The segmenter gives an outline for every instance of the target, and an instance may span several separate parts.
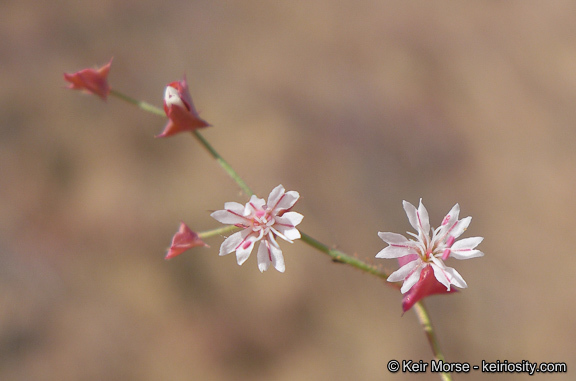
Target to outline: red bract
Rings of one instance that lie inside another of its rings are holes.
[[[412,286],[410,290],[403,295],[402,306],[404,312],[408,311],[416,302],[428,296],[436,294],[444,294],[456,292],[459,290],[452,288],[448,291],[446,287],[435,278],[434,271],[431,266],[427,266],[421,271],[419,281]]]
[[[189,131],[193,131],[197,129],[210,126],[210,124],[201,119],[193,104],[185,77],[180,81],[173,82],[167,85],[164,97],[164,109],[169,121],[160,135],[156,137],[166,137],[174,135],[181,132]]]
[[[182,222],[177,233],[173,236],[172,242],[165,259],[170,259],[181,254],[187,250],[199,246],[210,247],[199,238],[198,234],[191,230],[187,225]]]
[[[97,95],[105,101],[110,91],[110,87],[107,80],[108,75],[112,61],[112,58],[107,64],[100,68],[96,69],[86,69],[70,74],[64,73],[64,79],[71,84],[66,88],[85,91],[89,93]]]

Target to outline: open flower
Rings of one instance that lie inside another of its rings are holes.
[[[109,93],[110,89],[107,79],[112,61],[112,58],[107,64],[100,68],[96,69],[86,69],[70,74],[64,73],[64,79],[71,83],[67,88],[71,89],[82,90],[99,96],[104,100],[106,100]]]
[[[242,265],[249,257],[257,241],[261,241],[257,252],[258,266],[261,272],[266,271],[271,263],[280,273],[285,271],[284,257],[275,237],[279,237],[291,243],[302,236],[296,227],[303,220],[303,215],[290,211],[299,198],[299,193],[295,191],[285,192],[284,186],[280,185],[273,189],[268,198],[268,202],[253,195],[248,203],[244,206],[235,202],[226,202],[223,210],[215,211],[210,215],[220,222],[226,224],[232,224],[243,229],[226,238],[221,246],[219,255],[226,255],[235,251],[238,264]]]
[[[376,258],[398,258],[401,267],[387,278],[391,282],[404,281],[400,291],[404,294],[403,306],[405,311],[420,299],[433,294],[452,292],[451,284],[460,288],[466,288],[467,284],[458,272],[454,269],[445,265],[443,261],[450,257],[457,259],[466,259],[484,256],[484,253],[474,248],[484,239],[480,237],[466,238],[456,242],[457,238],[466,230],[471,221],[471,216],[458,220],[460,209],[457,203],[443,219],[441,226],[431,232],[428,213],[421,200],[418,209],[409,202],[404,201],[403,205],[411,225],[417,230],[417,234],[407,233],[416,239],[408,239],[402,235],[388,232],[378,232],[379,237],[390,245],[377,253]]]
[[[165,257],[166,260],[170,259],[181,254],[187,250],[197,246],[201,246],[210,247],[199,238],[198,234],[191,230],[186,224],[182,222],[177,233],[173,237],[171,245]]]
[[[163,131],[156,137],[166,137],[174,135],[181,132],[190,131],[205,127],[210,126],[207,122],[200,118],[193,104],[189,91],[185,76],[183,80],[174,82],[167,85],[164,96],[164,109],[169,120]]]

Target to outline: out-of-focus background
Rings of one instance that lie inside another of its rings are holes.
[[[576,364],[574,227],[576,223],[576,9],[573,1],[392,2],[388,1],[155,1],[151,0],[21,1],[3,0],[0,7],[0,380],[328,380],[437,379],[436,375],[389,374],[385,366],[390,359],[432,360],[430,348],[412,310],[401,317],[401,296],[382,281],[338,263],[300,242],[282,243],[287,271],[259,273],[254,255],[240,268],[233,255],[218,257],[219,237],[208,239],[209,249],[199,248],[165,262],[164,253],[181,220],[199,232],[221,226],[208,215],[228,201],[246,202],[246,197],[189,135],[154,140],[167,121],[110,97],[108,102],[67,89],[61,73],[102,65],[114,57],[109,79],[112,87],[161,107],[164,86],[186,74],[197,109],[214,126],[203,133],[262,198],[279,183],[302,194],[296,210],[306,215],[300,229],[327,243],[393,272],[396,262],[373,258],[385,246],[376,232],[411,230],[402,208],[402,199],[416,204],[422,196],[434,227],[457,201],[472,223],[465,236],[484,236],[485,258],[450,262],[464,277],[470,287],[453,296],[435,296],[426,300],[447,360],[479,365],[482,360],[567,362],[569,373]],[[454,379],[484,380],[492,376],[477,371]],[[526,374],[506,375],[507,380],[526,379]],[[567,378],[562,374],[537,377],[548,380]]]

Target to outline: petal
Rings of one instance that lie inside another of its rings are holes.
[[[197,113],[195,108],[194,107],[192,100],[187,82],[186,75],[184,75],[182,80],[180,81],[174,82],[170,85],[175,86],[178,91],[180,97],[190,111],[194,113]]]
[[[193,131],[197,129],[211,126],[210,124],[202,119],[198,115],[194,115],[187,108],[175,104],[165,107],[166,114],[169,120],[162,132],[155,137],[160,138],[172,136],[182,132]]]
[[[255,242],[259,241],[259,237],[255,236],[254,234],[250,234],[241,242],[239,246],[237,246],[236,253],[237,261],[239,265],[242,265],[249,257],[254,247]]]
[[[408,246],[407,242],[408,243],[410,242],[407,238],[400,234],[388,232],[379,232],[378,235],[383,241],[389,244],[404,245]]]
[[[437,280],[446,286],[449,291],[451,284],[461,288],[466,288],[467,284],[458,272],[454,269],[450,267],[445,266],[442,262],[433,258],[432,266],[434,270],[434,274]]]
[[[460,288],[468,288],[467,284],[462,277],[455,269],[450,267],[445,267],[445,272],[450,275],[450,283]]]
[[[484,238],[482,237],[468,237],[470,238],[465,238],[458,241],[453,244],[452,248],[460,250],[474,249],[478,245],[482,242]]]
[[[451,253],[450,256],[456,259],[467,259],[484,256],[483,252],[474,248],[483,241],[483,237],[469,237],[455,242],[451,249]]]
[[[433,257],[432,259],[433,261],[431,265],[434,271],[434,274],[437,280],[445,286],[447,290],[450,290],[450,286],[452,278],[450,274],[446,272],[447,267],[439,260]]]
[[[242,215],[244,211],[245,207],[245,206],[239,203],[235,202],[226,202],[224,205],[224,209],[228,210],[239,215]]]
[[[236,233],[235,233],[227,238],[222,244],[221,246],[219,255],[221,256],[226,255],[232,252],[236,251],[237,260],[239,265],[240,265],[246,261],[250,255],[256,241],[258,241],[261,237],[254,234],[254,232],[249,229],[245,229],[241,231]]]
[[[292,212],[287,212],[285,213],[281,216],[277,216],[275,219],[277,224],[294,227],[301,223],[304,217],[302,214],[295,212],[290,211]]]
[[[459,214],[460,210],[460,206],[457,202],[451,209],[445,217],[442,223],[442,226],[446,225],[447,226],[451,226],[456,222],[458,221]]]
[[[237,204],[241,210],[239,214],[237,206],[231,209],[227,208],[224,210],[215,211],[209,215],[221,223],[236,225],[241,224],[246,225],[247,221],[246,217],[242,216],[244,206]],[[236,204],[234,203],[226,203],[225,207],[226,206],[230,206],[230,204]]]
[[[245,207],[244,214],[246,216],[252,215],[259,211],[264,211],[265,204],[265,200],[257,197],[258,196],[252,195],[249,201],[246,205]]]
[[[441,225],[436,229],[435,236],[442,240],[445,239],[448,234],[448,232],[452,230],[456,223],[458,223],[458,218],[460,210],[459,204],[455,204],[442,221]],[[452,232],[450,235],[454,235]]]
[[[284,187],[280,184],[280,185],[276,186],[270,193],[268,197],[268,201],[267,205],[271,208],[275,208],[274,207],[279,201],[285,193],[285,191]]]
[[[298,192],[294,191],[285,192],[284,186],[280,185],[273,189],[268,198],[268,207],[277,212],[290,209],[296,203],[300,196]]]
[[[386,232],[379,232],[378,234],[381,239],[390,245],[379,252],[376,256],[378,258],[397,258],[408,255],[415,254],[415,242],[407,239],[402,235],[396,233]]]
[[[279,236],[285,240],[289,242],[291,242],[296,239],[300,239],[301,235],[298,229],[294,228],[287,227],[281,226],[276,226],[276,224],[273,228],[274,232]]]
[[[259,248],[257,254],[258,267],[261,272],[267,271],[269,267],[272,260],[271,261],[271,256],[269,246],[269,244],[267,240],[262,240],[260,243]]]
[[[391,282],[395,282],[404,280],[420,263],[420,261],[413,261],[401,267],[390,275],[387,280],[387,281]]]
[[[275,209],[278,210],[288,210],[292,208],[298,200],[300,196],[298,192],[294,191],[289,191],[284,194],[284,195],[279,201],[276,205]]]
[[[165,107],[169,108],[169,107],[174,105],[179,106],[183,108],[187,108],[187,107],[182,100],[176,88],[170,85],[166,87],[164,97],[164,103]]]
[[[401,246],[391,245],[381,250],[377,255],[376,253],[376,258],[385,258],[390,259],[397,258],[413,254],[415,254],[411,247],[407,247]]]
[[[415,230],[419,231],[419,227],[418,220],[417,211],[416,207],[409,202],[405,201],[403,201],[403,206],[407,216],[411,225]]]
[[[221,256],[229,254],[235,251],[238,247],[244,240],[247,235],[251,232],[248,228],[243,230],[235,233],[226,238],[221,245],[219,255]]]
[[[275,223],[272,228],[284,239],[289,241],[301,238],[300,232],[294,227],[302,221],[303,217],[301,214],[294,212],[287,212],[281,217],[275,217]]]
[[[418,263],[420,261],[413,261],[415,262],[410,262],[412,263],[416,262],[417,264],[417,265],[414,271],[405,279],[400,291],[403,294],[409,291],[418,281],[420,277],[420,274],[423,269],[422,262]]]
[[[266,240],[262,240],[259,247],[258,254],[258,265],[261,272],[266,271],[271,264],[280,272],[285,272],[285,265],[283,256],[281,250],[277,246]]]
[[[285,265],[284,258],[282,252],[280,248],[273,245],[270,245],[272,257],[272,264],[276,269],[278,271],[282,273],[285,272]]]
[[[430,228],[428,213],[421,200],[417,210],[410,202],[403,201],[404,208],[411,225],[418,231],[418,233],[426,235],[429,234]]]
[[[459,221],[450,229],[449,234],[455,238],[457,238],[467,229],[470,224],[471,220],[471,217],[467,217]]]
[[[450,256],[451,257],[459,260],[470,259],[484,256],[484,254],[482,251],[478,250],[460,251],[461,250],[456,251],[453,249],[451,249]]]
[[[427,210],[424,206],[421,199],[420,200],[418,211],[418,218],[421,229],[419,229],[419,231],[424,233],[425,234],[429,234],[430,230],[429,217]]]

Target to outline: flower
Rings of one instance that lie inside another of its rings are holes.
[[[236,251],[238,265],[242,265],[249,257],[257,241],[261,241],[257,252],[258,266],[261,272],[266,271],[271,263],[280,273],[285,271],[284,257],[275,237],[279,237],[291,243],[302,236],[296,227],[303,220],[303,215],[290,211],[299,198],[299,193],[295,191],[285,192],[284,186],[280,185],[273,189],[268,198],[268,202],[253,195],[245,206],[235,202],[226,202],[223,210],[215,211],[210,215],[220,222],[226,224],[232,224],[243,229],[225,239],[220,248],[220,257]]]
[[[399,234],[387,232],[378,232],[379,237],[390,245],[377,253],[376,258],[397,258],[401,267],[387,278],[391,282],[404,281],[400,291],[404,294],[403,306],[405,311],[420,299],[433,294],[453,292],[451,285],[466,289],[467,284],[458,272],[454,269],[445,265],[443,261],[450,257],[457,259],[467,259],[484,256],[483,252],[474,248],[484,239],[480,237],[466,238],[456,242],[457,238],[466,230],[471,221],[471,216],[458,220],[460,209],[459,204],[455,205],[444,218],[441,225],[433,231],[431,238],[428,212],[420,200],[419,208],[404,200],[403,205],[411,225],[417,230],[417,234],[409,233],[415,240],[407,238]]]
[[[106,100],[109,93],[110,89],[107,79],[112,61],[112,58],[108,63],[100,68],[96,69],[86,69],[70,74],[64,73],[64,79],[71,83],[67,88],[71,89],[82,90],[99,96],[104,100]]]
[[[199,238],[198,234],[191,230],[185,223],[181,222],[181,224],[178,231],[173,237],[171,245],[165,257],[166,260],[170,259],[181,254],[187,250],[197,246],[201,246],[210,247]]]
[[[166,88],[164,96],[164,109],[169,120],[162,133],[155,137],[168,137],[184,131],[192,131],[201,128],[211,126],[207,122],[200,118],[193,104],[189,91],[185,76],[182,81],[171,82]]]

